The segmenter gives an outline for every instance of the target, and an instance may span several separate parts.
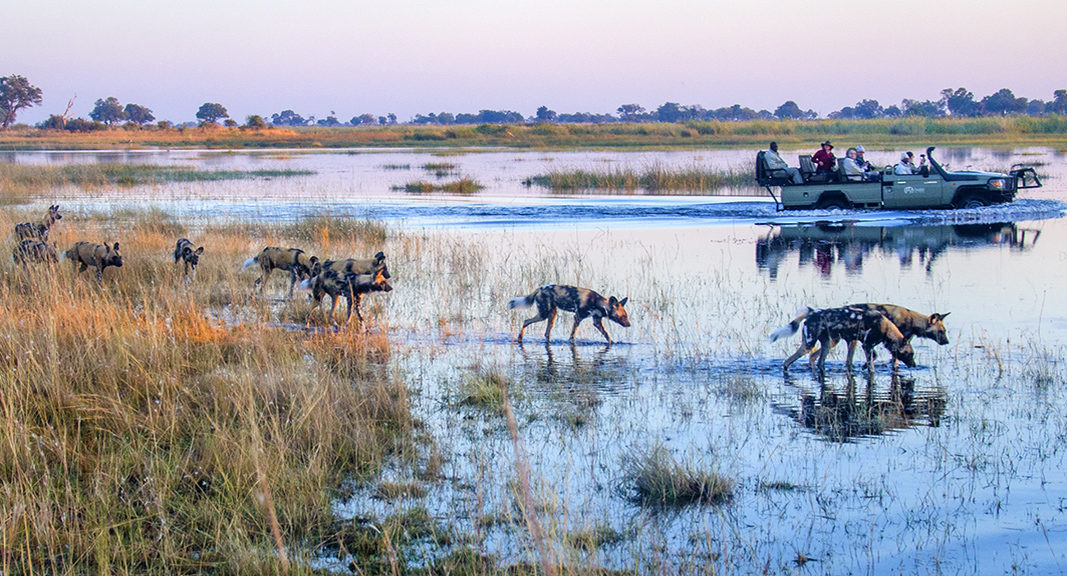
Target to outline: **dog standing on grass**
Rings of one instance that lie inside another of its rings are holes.
[[[788,324],[774,331],[770,337],[772,342],[795,334],[803,323],[803,340],[796,352],[785,360],[783,371],[787,373],[790,365],[805,354],[813,353],[817,344],[821,348],[818,360],[819,374],[825,374],[825,360],[833,343],[844,339],[849,345],[846,366],[848,372],[852,371],[852,362],[856,346],[861,342],[866,356],[868,371],[873,373],[874,347],[882,343],[892,354],[895,359],[902,361],[909,367],[915,366],[913,349],[901,331],[885,316],[875,311],[848,307],[817,310],[804,307],[798,311],[797,317]]]
[[[204,247],[193,249],[194,244],[186,238],[182,238],[177,241],[175,250],[173,254],[174,260],[176,264],[180,261],[184,262],[183,277],[188,281],[192,272],[192,277],[195,278],[196,271],[199,261],[200,255],[204,252]]]
[[[527,308],[537,305],[539,315],[524,321],[517,338],[517,342],[522,342],[524,331],[531,324],[545,320],[548,322],[545,333],[546,342],[550,340],[550,336],[558,310],[564,310],[575,314],[573,326],[569,340],[573,342],[578,326],[587,317],[592,317],[594,325],[610,344],[614,342],[603,326],[602,321],[607,318],[625,327],[630,327],[630,322],[624,307],[629,297],[619,300],[614,297],[606,298],[592,290],[564,285],[544,285],[528,296],[514,298],[508,302],[508,309]]]
[[[17,264],[29,265],[31,263],[58,263],[58,254],[55,241],[51,245],[42,241],[26,239],[17,244],[13,250],[12,257],[13,261]]]
[[[366,259],[355,259],[329,260],[321,261],[312,267],[311,276],[317,276],[327,270],[333,270],[341,274],[374,274],[381,270],[385,279],[390,279],[391,277],[385,262],[386,257],[384,252],[378,252],[374,257]]]
[[[48,208],[46,216],[39,222],[24,222],[16,224],[14,232],[15,241],[30,240],[37,240],[43,242],[47,242],[49,237],[49,232],[54,223],[63,218],[60,214],[58,205],[53,205]]]
[[[347,299],[348,305],[345,326],[349,323],[354,307],[362,328],[364,321],[361,311],[361,300],[363,295],[372,292],[388,292],[393,290],[392,286],[388,283],[385,269],[380,269],[371,274],[345,274],[332,269],[326,269],[318,275],[300,282],[299,288],[300,292],[310,292],[313,297],[313,304],[308,313],[305,325],[309,328],[311,315],[321,303],[324,294],[330,295],[332,302],[329,315],[330,324],[336,327],[337,323],[334,319],[334,313],[339,297],[344,295]]]
[[[302,250],[295,248],[266,247],[259,254],[245,261],[241,270],[249,269],[257,265],[261,268],[261,276],[254,282],[253,289],[254,291],[258,286],[261,294],[272,272],[276,269],[290,271],[291,281],[287,298],[291,298],[297,282],[302,279],[309,279],[312,275],[312,270],[319,262],[317,257],[309,256]]]
[[[122,267],[123,263],[119,250],[119,242],[112,246],[80,241],[74,244],[71,248],[61,254],[61,258],[69,259],[75,268],[76,276],[83,272],[90,266],[96,268],[96,274],[98,282],[102,282],[102,271],[109,266]]]

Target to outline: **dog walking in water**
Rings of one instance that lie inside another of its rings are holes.
[[[862,303],[845,306],[844,308],[861,312],[873,311],[881,314],[890,320],[900,331],[908,343],[915,336],[932,340],[941,345],[949,344],[946,328],[943,321],[950,313],[935,313],[928,315],[923,314],[898,305],[871,303]],[[808,363],[813,366],[818,349],[812,351]],[[898,366],[898,360],[894,359],[893,364],[895,370]],[[831,339],[830,348],[832,349],[837,342]]]
[[[538,316],[525,320],[516,340],[521,343],[525,329],[531,324],[546,320],[548,322],[545,333],[546,343],[550,337],[558,309],[576,314],[569,341],[573,341],[579,325],[586,317],[592,317],[594,325],[606,339],[609,344],[614,343],[602,324],[603,319],[607,318],[625,327],[629,327],[630,323],[624,307],[629,298],[618,300],[614,297],[606,298],[592,290],[564,285],[544,285],[528,296],[513,298],[508,304],[508,309],[527,308],[537,305]]]
[[[821,349],[818,359],[819,374],[825,374],[825,360],[833,343],[844,339],[849,345],[845,368],[851,373],[855,347],[862,342],[867,361],[868,371],[873,372],[874,347],[881,343],[888,348],[896,360],[902,361],[909,367],[915,366],[913,349],[901,331],[885,316],[875,311],[847,307],[817,310],[804,307],[799,310],[796,318],[787,325],[775,330],[770,337],[772,342],[795,334],[803,324],[803,340],[797,351],[784,362],[783,371],[788,372],[789,366],[806,353],[814,353],[817,344]]]

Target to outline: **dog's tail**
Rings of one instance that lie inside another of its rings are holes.
[[[254,266],[258,263],[258,255],[248,259],[243,263],[241,270],[246,270]]]
[[[298,286],[298,291],[303,292],[312,292],[312,278],[301,280]]]
[[[813,310],[806,306],[799,309],[796,317],[788,324],[775,330],[770,336],[770,341],[774,342],[780,339],[789,337],[795,334],[799,329],[804,320]]]
[[[516,297],[509,301],[507,305],[508,309],[527,308],[534,306],[536,291],[535,293],[527,296]]]

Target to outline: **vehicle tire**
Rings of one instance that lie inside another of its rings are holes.
[[[844,198],[833,196],[835,197],[821,198],[816,205],[816,209],[828,210],[835,209],[845,210],[851,207],[849,203]]]
[[[956,209],[972,209],[984,207],[990,204],[984,195],[976,193],[965,193],[959,198],[955,204]]]

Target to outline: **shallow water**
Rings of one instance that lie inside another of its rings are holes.
[[[1037,162],[1046,185],[1010,205],[967,211],[777,213],[767,199],[652,197],[563,197],[524,187],[520,181],[549,167],[587,167],[598,163],[744,166],[754,152],[481,152],[441,158],[410,151],[332,153],[264,152],[14,153],[0,158],[25,163],[103,161],[186,163],[206,168],[283,168],[316,170],[312,177],[173,185],[87,194],[76,189],[58,190],[54,196],[87,209],[107,210],[120,205],[155,206],[190,216],[277,220],[324,212],[382,219],[396,233],[421,239],[417,251],[387,246],[396,291],[367,298],[372,317],[394,335],[396,367],[411,385],[413,409],[446,460],[443,481],[427,482],[428,495],[399,502],[375,500],[369,490],[338,506],[346,515],[379,517],[417,505],[460,533],[477,535],[475,547],[511,563],[535,558],[515,495],[515,454],[503,418],[494,412],[459,405],[465,381],[490,372],[504,374],[533,473],[538,512],[558,556],[570,564],[659,571],[794,573],[798,553],[817,560],[802,567],[815,573],[996,574],[1012,571],[1046,574],[1067,570],[1067,395],[1062,357],[1067,340],[1067,302],[1060,297],[1067,247],[1067,167],[1062,154],[1046,149],[1001,150],[970,148],[938,151],[955,168],[1007,169],[1012,162]],[[765,336],[791,319],[799,306],[827,307],[866,301],[897,303],[927,313],[948,312],[949,346],[915,339],[918,367],[892,375],[883,349],[873,377],[845,374],[842,346],[832,355],[825,383],[815,380],[801,361],[784,377],[780,363],[798,344],[799,336],[771,345]],[[506,311],[506,300],[553,282],[577,284],[629,299],[630,328],[605,323],[617,344],[608,348],[587,321],[569,346],[570,314],[562,314],[547,345],[541,323],[529,327],[523,347],[512,341],[528,311]],[[734,480],[734,498],[725,505],[666,509],[635,504],[625,471],[633,454],[659,445],[688,468],[718,472]],[[423,175],[420,164],[449,161],[488,187],[474,197],[412,197],[388,188]],[[567,533],[594,526],[610,526],[624,538],[588,553],[565,545]],[[385,479],[412,480],[412,471],[398,462]],[[428,548],[413,554],[418,564],[442,552]],[[875,160],[900,151],[872,152]]]

